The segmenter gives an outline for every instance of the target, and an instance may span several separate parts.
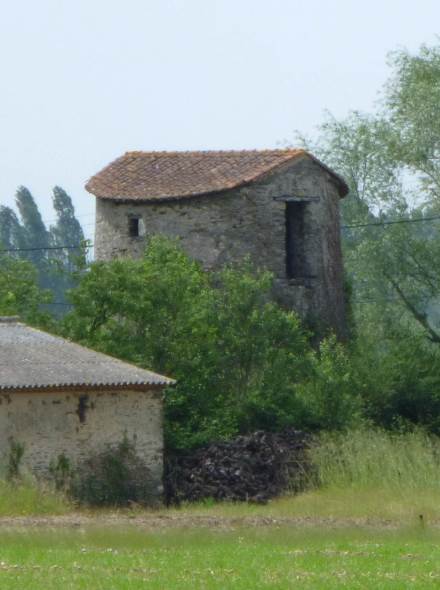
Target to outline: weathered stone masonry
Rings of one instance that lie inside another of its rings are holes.
[[[130,443],[137,457],[151,472],[151,493],[162,494],[163,442],[163,420],[162,413],[164,389],[175,382],[171,379],[86,348],[64,339],[22,324],[16,318],[0,317],[0,467],[7,466],[13,443],[23,445],[24,451],[20,467],[42,478],[50,476],[51,467],[56,465],[60,456],[67,459],[72,469],[91,458],[126,441]]]
[[[323,327],[332,327],[342,336],[345,332],[345,313],[343,287],[343,272],[339,229],[339,210],[340,190],[333,175],[313,159],[303,158],[284,164],[261,178],[239,188],[184,199],[144,201],[96,198],[95,256],[97,260],[107,260],[119,256],[141,256],[149,236],[160,234],[178,238],[189,255],[201,261],[206,269],[215,269],[228,262],[237,262],[248,254],[258,267],[268,269],[275,276],[275,295],[283,304],[296,310],[304,317]],[[140,237],[129,237],[129,224],[132,217],[140,220]],[[293,252],[288,243],[288,207],[291,215],[296,221],[291,224],[290,233],[300,232],[302,236],[294,235]],[[297,267],[289,274],[289,256],[294,258],[292,265]]]
[[[151,472],[156,489],[161,487],[163,455],[162,424],[162,394],[155,391],[79,391],[71,392],[16,392],[0,394],[0,436],[1,462],[4,466],[7,462],[11,440],[24,445],[23,469],[43,477],[48,476],[51,462],[55,463],[60,455],[67,457],[73,466],[89,458],[93,454],[102,452],[110,446],[116,446],[125,438],[133,444],[137,454],[144,462]]]

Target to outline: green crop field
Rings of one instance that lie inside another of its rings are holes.
[[[26,588],[33,590],[85,589],[92,590],[132,590],[146,588],[153,590],[252,589],[324,588],[328,589],[355,588],[440,588],[440,534],[425,529],[413,530],[362,530],[274,526],[229,530],[177,529],[152,532],[133,528],[82,529],[66,532],[17,530],[2,533],[0,545],[0,588],[15,590]]]

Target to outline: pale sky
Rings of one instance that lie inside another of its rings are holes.
[[[13,205],[16,186],[26,185],[36,198],[45,220],[53,220],[50,197],[51,188],[58,183],[72,195],[79,219],[90,237],[93,231],[94,199],[83,188],[86,179],[127,150],[178,150],[275,148],[286,140],[293,141],[295,129],[310,135],[327,109],[340,118],[352,110],[371,110],[387,74],[386,53],[402,46],[414,51],[423,43],[436,44],[440,14],[440,0],[371,0],[367,2],[352,0],[164,0],[0,0],[0,82],[0,204]]]

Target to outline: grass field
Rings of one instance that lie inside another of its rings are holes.
[[[320,589],[440,588],[440,441],[420,433],[392,435],[381,432],[360,431],[342,435],[324,437],[321,445],[313,451],[315,487],[302,494],[278,499],[266,505],[238,504],[217,504],[211,501],[169,509],[151,510],[136,507],[119,511],[78,509],[59,494],[28,484],[0,483],[0,590],[56,590],[136,590],[142,588],[154,590],[229,590],[288,589],[293,588]]]
[[[243,590],[304,588],[323,589],[440,588],[440,534],[423,530],[416,531],[297,529],[289,527],[263,529],[240,529],[223,531],[181,530],[154,532],[135,530],[81,530],[70,532],[11,532],[2,534],[0,542],[0,588],[11,590],[57,590],[61,589],[108,590],[135,590],[139,589],[164,590],[232,589]]]

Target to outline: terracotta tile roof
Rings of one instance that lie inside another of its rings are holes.
[[[303,149],[278,149],[276,150],[233,151],[155,152],[144,152],[140,151],[128,152],[114,161],[90,179],[86,185],[87,190],[99,198],[123,201],[129,200],[142,201],[177,199],[223,191],[247,184],[261,177],[286,162],[302,157],[309,157],[315,161],[334,177],[338,185],[341,196],[347,195],[348,189],[343,179]]]
[[[153,386],[165,386],[175,383],[171,379],[81,346],[67,340],[27,326],[17,321],[17,318],[0,318],[0,392],[80,389],[84,390],[103,389],[129,389],[146,390]]]

